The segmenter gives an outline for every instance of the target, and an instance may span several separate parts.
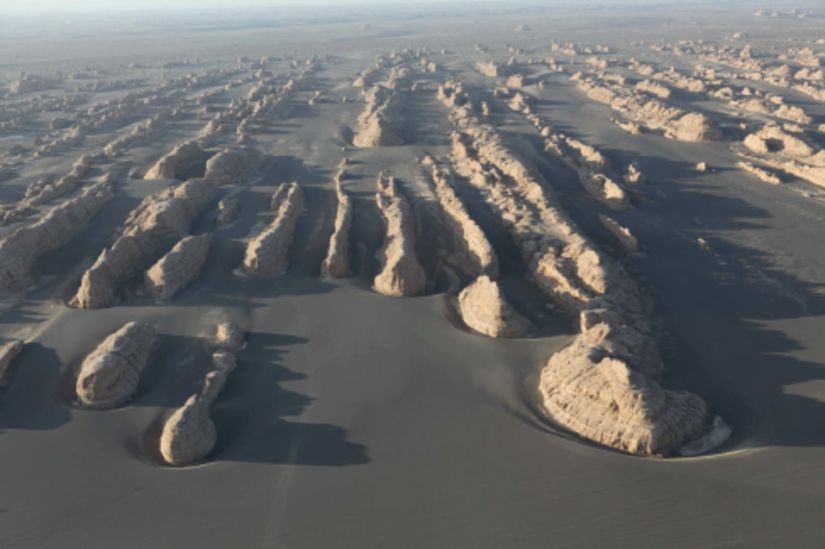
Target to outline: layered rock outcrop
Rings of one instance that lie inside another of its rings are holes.
[[[145,277],[145,286],[149,294],[155,298],[163,301],[171,299],[178,291],[196,278],[206,261],[209,251],[212,235],[204,234],[195,236],[189,236],[182,239],[166,254],[147,270]]]
[[[642,291],[620,265],[601,253],[557,205],[559,200],[525,159],[526,152],[512,150],[495,130],[481,122],[470,108],[454,106],[472,104],[469,98],[449,97],[464,91],[454,87],[439,94],[451,108],[451,117],[456,130],[452,137],[452,161],[458,172],[477,188],[489,206],[498,216],[521,250],[530,276],[557,304],[579,318],[579,334],[571,345],[550,357],[541,374],[540,391],[544,410],[553,422],[584,437],[620,450],[641,455],[668,455],[677,452],[681,446],[705,435],[710,430],[710,419],[703,401],[698,396],[664,391],[655,380],[662,372],[662,362],[648,316],[648,308]]]
[[[486,275],[482,275],[460,292],[458,296],[458,309],[465,324],[474,331],[492,338],[511,338],[524,337],[530,334],[533,330],[531,323],[518,313],[506,300],[498,283]]]
[[[107,180],[88,188],[75,198],[66,201],[50,210],[42,217],[33,223],[19,228],[0,242],[0,292],[10,291],[19,289],[29,281],[30,272],[36,261],[41,255],[57,249],[75,237],[102,208],[112,195],[111,185]]]
[[[283,196],[278,205],[275,217],[271,223],[248,243],[243,262],[244,271],[251,276],[260,277],[273,277],[282,274],[286,269],[288,259],[287,255],[293,232],[303,206],[303,194],[298,184],[294,182],[282,184],[280,192],[275,193]]]
[[[84,407],[104,409],[122,405],[132,398],[136,391],[143,371],[151,354],[156,336],[155,329],[147,323],[134,321],[128,323],[105,339],[82,363],[76,382],[76,393],[79,401]]]
[[[176,146],[168,153],[159,159],[144,175],[144,179],[181,179],[182,175],[191,170],[199,164],[205,162],[208,155],[201,147],[197,141],[187,141]]]
[[[419,262],[415,248],[415,231],[412,210],[406,198],[398,191],[394,177],[383,171],[377,179],[376,203],[385,223],[385,237],[383,246],[379,253],[380,271],[374,280],[373,287],[378,293],[394,296],[408,296],[420,294],[425,290],[427,282],[426,274]]]
[[[322,276],[333,278],[341,278],[349,275],[349,236],[352,219],[353,206],[348,193],[344,190],[342,180],[345,174],[343,165],[336,174],[335,181],[337,204],[333,233],[330,237],[327,254],[321,265]]]

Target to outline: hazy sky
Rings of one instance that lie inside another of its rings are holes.
[[[68,12],[92,11],[99,12],[170,9],[182,10],[187,9],[234,9],[248,7],[299,7],[361,5],[368,4],[389,4],[413,6],[424,4],[442,4],[464,2],[471,2],[475,0],[0,0],[0,19],[4,12]],[[559,4],[570,3],[574,5],[598,2],[602,4],[625,4],[659,2],[665,2],[670,0],[545,0],[540,4]],[[512,4],[511,0],[498,0],[503,4]],[[481,0],[488,4],[495,0]],[[720,0],[724,2],[733,0]],[[522,4],[527,2],[520,0]]]
[[[53,11],[107,11],[173,9],[211,9],[249,7],[264,7],[363,4],[368,3],[404,3],[405,0],[0,0],[0,12],[7,10],[18,12]],[[424,3],[434,3],[440,0],[424,0]]]

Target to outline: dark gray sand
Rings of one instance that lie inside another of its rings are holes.
[[[432,83],[453,77],[486,94],[494,82],[472,70],[472,62],[489,57],[507,60],[506,43],[525,48],[520,57],[548,57],[550,40],[609,44],[620,58],[654,59],[657,53],[630,41],[696,39],[725,43],[730,33],[747,30],[753,47],[766,51],[808,45],[823,55],[823,16],[754,18],[755,4],[696,9],[549,10],[481,8],[479,17],[465,17],[467,5],[428,10],[411,19],[390,13],[368,16],[368,29],[355,14],[319,24],[230,17],[219,24],[205,16],[175,30],[175,18],[120,34],[111,22],[89,22],[91,33],[59,24],[49,36],[0,29],[0,78],[8,84],[23,70],[36,74],[97,70],[106,79],[143,78],[137,90],[157,87],[161,73],[174,76],[235,64],[235,57],[273,55],[268,71],[294,75],[288,59],[330,54],[310,82],[291,95],[289,109],[252,136],[268,161],[259,178],[231,190],[241,201],[239,220],[216,233],[214,248],[200,278],[163,306],[135,293],[139,279],[124,283],[116,307],[82,311],[66,306],[82,274],[140,199],[175,182],[127,179],[130,167],[144,171],[175,144],[194,136],[206,122],[192,105],[155,135],[103,167],[116,173],[115,197],[77,238],[37,261],[34,287],[4,299],[0,335],[27,341],[0,393],[0,548],[157,547],[729,547],[821,547],[825,542],[825,261],[825,191],[798,179],[775,188],[735,168],[737,157],[725,142],[683,143],[651,133],[631,137],[609,121],[616,114],[581,94],[566,74],[548,74],[544,89],[530,86],[534,112],[557,128],[599,148],[617,167],[635,159],[649,180],[634,196],[634,208],[611,214],[636,234],[645,253],[623,262],[651,295],[666,367],[665,385],[698,393],[732,427],[732,438],[708,455],[695,458],[636,458],[590,444],[543,421],[536,405],[536,374],[550,355],[571,341],[575,327],[537,297],[511,240],[469,187],[460,192],[502,259],[503,284],[510,298],[539,328],[535,338],[507,341],[475,336],[456,322],[449,302],[455,290],[439,249],[446,246],[427,221],[431,198],[421,187],[419,157],[447,152],[450,126]],[[352,81],[377,55],[406,47],[429,47],[442,67],[406,106],[406,146],[341,150],[340,127],[353,124],[364,104]],[[231,319],[247,332],[247,346],[213,410],[219,441],[205,464],[179,469],[164,467],[156,446],[163,420],[195,391],[209,366],[208,336],[218,323]],[[140,319],[154,322],[161,335],[135,399],[123,408],[104,412],[80,409],[73,402],[73,373],[86,354],[122,323]],[[426,296],[394,299],[371,291],[382,227],[373,198],[375,176],[391,168],[415,206],[419,253],[432,280]],[[287,275],[258,281],[238,274],[246,239],[268,222],[268,200],[278,183],[294,180],[304,187],[305,207],[292,244]],[[318,277],[334,215],[333,174],[343,156],[352,159],[347,184],[356,206],[351,240],[354,277],[330,282]],[[81,154],[97,149],[155,111],[146,112],[89,133],[79,145],[19,164],[16,176],[0,184],[2,202],[10,204],[42,173],[65,173]],[[534,163],[544,180],[556,190],[565,209],[605,250],[622,255],[594,219],[607,209],[584,193],[573,172],[548,157]],[[534,128],[500,102],[490,118],[507,138],[527,149],[540,147]],[[0,132],[0,152],[48,134],[48,113],[34,113],[19,132]],[[788,91],[787,98],[813,117],[811,138],[823,145],[824,104]],[[75,83],[68,81],[56,89],[0,99],[0,111],[29,96],[71,94]],[[215,98],[216,110],[244,94],[256,81],[248,68],[245,83]],[[682,104],[711,116],[719,104],[688,96]],[[86,95],[78,109],[125,93],[126,89]],[[208,211],[192,225],[194,234],[215,229]],[[322,90],[325,101],[306,105],[313,90]],[[161,69],[162,62],[186,59],[191,64]],[[695,243],[701,236],[714,250],[706,254]],[[472,49],[477,41],[490,46],[489,55]],[[712,168],[703,174],[693,168],[701,160]],[[186,96],[221,88],[225,80]],[[513,32],[523,22],[533,30]],[[18,225],[0,228],[3,237]]]

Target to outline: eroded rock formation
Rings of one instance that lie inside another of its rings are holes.
[[[217,441],[217,431],[210,415],[210,408],[217,398],[228,378],[237,365],[235,353],[242,347],[243,334],[235,324],[225,323],[219,326],[216,336],[217,349],[212,355],[212,367],[205,377],[200,392],[190,396],[182,406],[172,413],[164,425],[160,440],[160,453],[167,464],[175,466],[183,466],[195,464],[204,460],[213,449]]]
[[[147,323],[134,321],[128,323],[105,339],[82,363],[76,382],[76,393],[79,401],[83,406],[102,409],[120,406],[132,398],[136,391],[143,371],[153,348],[156,335],[155,329]]]
[[[398,191],[394,177],[382,171],[377,180],[376,203],[385,223],[385,237],[383,247],[379,253],[380,271],[373,281],[373,288],[380,293],[393,296],[408,296],[420,294],[425,290],[427,282],[426,275],[418,260],[415,248],[415,232],[412,210],[406,198]]]
[[[279,202],[275,217],[271,223],[248,243],[243,262],[244,271],[251,276],[262,277],[272,277],[280,275],[287,269],[287,254],[294,229],[303,206],[303,193],[296,182],[282,184],[281,190],[275,194],[284,196]]]
[[[164,301],[172,298],[178,291],[196,278],[206,261],[209,251],[212,235],[204,234],[195,236],[189,236],[182,239],[166,254],[147,270],[145,277],[145,286],[149,294],[155,298]]]
[[[30,272],[36,261],[41,255],[59,248],[77,235],[112,196],[111,186],[107,180],[84,190],[80,195],[51,209],[42,217],[33,223],[19,228],[0,242],[0,291],[9,291],[18,289],[29,281]]]
[[[342,180],[346,171],[342,165],[335,178],[337,206],[333,233],[330,237],[327,254],[321,265],[322,276],[333,278],[341,278],[349,275],[349,236],[352,219],[353,206],[348,193],[344,190]]]
[[[492,338],[511,338],[524,337],[533,331],[532,325],[507,302],[498,283],[486,275],[482,275],[460,292],[458,296],[458,309],[465,324],[474,331]]]

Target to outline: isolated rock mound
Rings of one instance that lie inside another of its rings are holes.
[[[420,294],[424,291],[427,282],[426,275],[418,260],[415,248],[415,232],[413,224],[413,213],[407,200],[399,193],[393,176],[382,171],[377,181],[376,203],[385,223],[386,234],[383,247],[379,253],[380,271],[374,280],[373,287],[380,294],[395,296],[408,296]]]
[[[174,147],[171,151],[159,159],[145,174],[144,179],[150,180],[159,179],[180,179],[185,174],[201,163],[205,161],[208,155],[201,147],[197,141],[188,141]]]
[[[302,209],[303,197],[301,189],[296,182],[281,185],[285,192],[272,223],[248,243],[243,262],[244,271],[251,276],[262,277],[272,277],[280,275],[286,270],[288,258],[287,254],[297,220]]]
[[[665,390],[656,382],[633,369],[628,363],[631,353],[608,325],[601,323],[581,333],[571,345],[552,356],[542,371],[539,387],[544,407],[552,420],[586,438],[629,453],[648,456],[664,456],[673,454],[680,446],[701,435],[707,430],[708,418],[706,407],[702,399],[692,394]]]
[[[120,406],[132,398],[138,386],[142,372],[152,351],[156,335],[155,329],[151,325],[141,322],[134,321],[126,324],[120,329],[109,336],[82,362],[76,383],[76,392],[79,402],[86,407],[104,409]]]
[[[529,321],[516,312],[506,300],[498,283],[486,275],[482,275],[461,291],[458,297],[458,309],[465,324],[478,333],[495,338],[511,338],[524,337],[531,333],[533,328]]]
[[[218,327],[215,338],[218,349],[212,354],[212,367],[204,378],[200,392],[189,397],[185,403],[171,415],[164,425],[160,440],[160,453],[167,464],[175,466],[191,465],[203,461],[213,449],[217,441],[217,431],[210,415],[210,409],[231,374],[237,366],[235,353],[240,350],[243,342],[243,333],[233,323],[223,323]]]
[[[145,286],[149,294],[160,300],[167,300],[174,296],[178,291],[196,278],[206,261],[210,249],[211,238],[209,234],[194,236],[189,236],[182,239],[166,254],[151,267],[145,274]]]

